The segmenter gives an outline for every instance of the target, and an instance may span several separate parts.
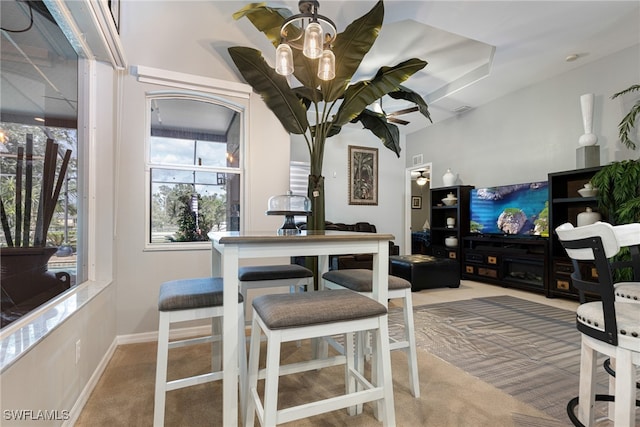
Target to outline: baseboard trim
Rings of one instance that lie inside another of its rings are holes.
[[[71,427],[75,425],[90,396],[113,356],[118,346],[123,345],[157,341],[158,335],[157,331],[153,332],[149,332],[116,336],[80,394],[69,413],[69,419],[62,423],[62,427]],[[198,336],[206,335],[211,333],[211,326],[203,326],[192,327],[176,329],[170,331],[170,339],[183,339]]]
[[[201,325],[203,326],[198,326],[183,328],[172,329],[170,332],[170,339],[183,339],[203,335],[211,334],[211,325]],[[121,335],[116,338],[118,345],[134,344],[157,341],[158,337],[158,331],[149,332],[125,335]]]
[[[75,402],[69,413],[69,419],[62,423],[62,427],[70,427],[74,426],[90,396],[112,357],[118,345],[116,337],[112,342],[104,356],[94,371],[89,380]]]

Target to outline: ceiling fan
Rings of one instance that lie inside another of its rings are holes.
[[[407,108],[395,111],[396,112],[387,113],[383,110],[382,105],[382,99],[379,99],[372,104],[372,107],[375,112],[385,115],[387,121],[398,124],[402,125],[406,125],[411,122],[404,120],[397,117],[398,116],[411,113],[419,110],[419,106],[414,106]]]
[[[391,113],[385,114],[388,121],[391,122],[402,125],[406,125],[410,123],[409,121],[404,120],[397,117],[398,116],[414,112],[419,110],[419,107],[415,106],[403,109]]]
[[[412,179],[415,179],[417,185],[422,186],[429,182],[430,178],[430,173],[426,170],[418,170],[416,171],[412,171],[411,174]]]

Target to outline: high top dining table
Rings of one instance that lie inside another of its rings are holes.
[[[362,254],[373,254],[373,298],[387,307],[389,252],[389,241],[395,239],[392,234],[333,231],[302,231],[299,235],[281,236],[274,231],[269,232],[212,232],[207,235],[212,243],[212,276],[223,277],[225,291],[223,299],[224,310],[223,333],[223,426],[238,426],[238,378],[239,370],[237,364],[239,347],[237,325],[238,308],[237,295],[239,287],[238,277],[239,259],[303,256],[318,256],[318,278],[329,269],[329,255]]]

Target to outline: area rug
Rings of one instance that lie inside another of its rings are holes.
[[[570,422],[566,413],[567,402],[577,394],[579,381],[580,335],[575,326],[575,312],[565,310],[509,296],[496,296],[414,307],[416,338],[418,347],[486,382],[521,401],[526,403],[559,420]],[[390,315],[390,332],[392,336],[401,336],[402,317],[400,312],[392,311]],[[607,375],[603,372],[598,374],[598,384],[606,384]]]

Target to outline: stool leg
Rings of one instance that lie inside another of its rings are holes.
[[[585,340],[583,335],[581,347],[579,390],[578,419],[586,426],[593,426],[594,422],[595,386],[596,363],[597,353]]]
[[[405,341],[409,342],[406,351],[408,362],[408,369],[410,386],[412,395],[416,398],[420,398],[420,387],[418,373],[415,332],[414,325],[411,290],[407,288],[403,301],[404,329]]]
[[[238,354],[239,358],[238,362],[239,376],[239,383],[241,416],[245,416],[245,410],[247,403],[247,353],[246,348],[245,323],[245,311],[244,304],[240,304],[238,311],[238,317],[237,321],[238,331],[238,340],[239,350]]]
[[[633,426],[635,422],[636,378],[636,371],[632,361],[632,356],[631,351],[617,347],[616,352],[616,367],[615,396],[615,408],[614,427],[622,427]]]
[[[615,388],[615,377],[612,375],[608,375],[608,391],[609,395],[614,396],[616,395]],[[609,420],[615,420],[615,402],[610,402],[607,404],[608,410],[607,409],[608,414],[607,415]],[[614,357],[610,357],[610,366],[615,372],[616,368],[616,363]]]
[[[263,427],[275,426],[277,418],[278,387],[280,366],[281,334],[279,330],[273,331],[266,331],[267,337],[266,366],[264,397],[264,418]]]
[[[375,333],[376,363],[375,368],[376,376],[374,384],[377,386],[382,385],[384,389],[384,399],[375,406],[378,408],[378,419],[382,421],[383,426],[391,426],[395,424],[395,415],[393,391],[393,385],[391,373],[391,365],[388,326],[388,315],[379,317],[379,327]]]
[[[157,359],[155,387],[154,416],[154,426],[159,427],[164,425],[164,420],[166,392],[168,355],[169,345],[169,326],[170,322],[169,317],[170,313],[159,312],[159,319],[158,342],[157,355]]]
[[[257,320],[257,315],[254,309],[251,332],[248,369],[245,388],[246,388],[247,397],[244,410],[245,427],[254,427],[254,422],[256,409],[258,408],[259,398],[257,391],[258,372],[260,351],[261,335],[261,329]]]
[[[343,334],[344,350],[346,359],[345,370],[345,382],[346,392],[349,394],[357,391],[359,382],[356,381],[355,377],[352,373],[354,370],[362,373],[364,371],[364,367],[358,364],[358,359],[361,353],[359,349],[354,348],[355,345],[354,340],[354,333]],[[351,416],[352,416],[362,413],[362,404],[357,404],[359,405],[349,407],[346,412]],[[362,340],[356,338],[356,342],[358,343]],[[360,335],[359,331],[357,334]]]

